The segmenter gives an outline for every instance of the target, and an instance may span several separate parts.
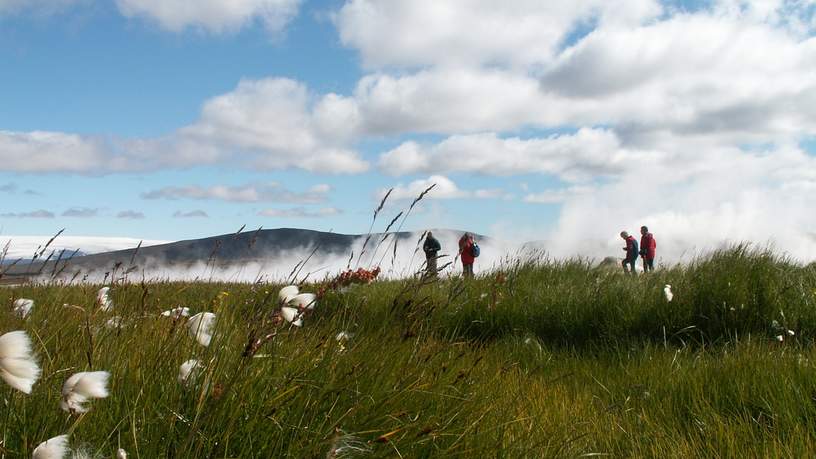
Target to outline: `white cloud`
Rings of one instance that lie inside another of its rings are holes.
[[[343,212],[339,208],[327,207],[314,210],[299,207],[296,208],[280,209],[265,209],[258,212],[257,215],[265,217],[286,218],[321,218],[339,215]]]
[[[389,197],[391,201],[411,200],[416,199],[419,195],[432,186],[434,186],[424,199],[462,199],[466,198],[485,199],[505,198],[509,196],[501,189],[488,189],[466,190],[460,189],[456,183],[447,177],[439,175],[434,175],[427,178],[413,181],[408,184],[400,184],[394,187]],[[377,192],[377,200],[382,199],[388,190],[382,189]]]
[[[0,131],[0,156],[3,170],[7,171],[28,172],[92,172],[104,169],[109,160],[109,153],[102,142],[89,139],[78,135],[53,132],[35,131],[26,133],[6,131]]]
[[[649,161],[660,155],[623,149],[616,134],[609,130],[584,128],[573,134],[553,135],[546,138],[521,139],[517,138],[502,138],[492,133],[450,137],[435,145],[423,146],[413,142],[406,142],[381,156],[379,165],[382,170],[393,175],[422,172],[464,172],[506,176],[529,173],[556,175],[567,181],[582,181],[596,177],[618,173],[634,161]]]
[[[816,39],[800,40],[782,30],[767,25],[702,14],[680,15],[642,27],[597,29],[576,45],[564,52],[542,77],[542,90],[555,99],[564,97],[575,102],[566,118],[581,123],[603,123],[621,126],[631,131],[667,130],[676,134],[728,136],[728,140],[768,139],[814,132],[816,113],[813,104],[816,93],[816,80],[808,76],[816,70]]]
[[[513,66],[525,66],[547,61],[578,22],[600,16],[602,21],[630,23],[654,17],[662,11],[655,0],[625,0],[612,3],[605,0],[507,0],[499,2],[492,0],[410,0],[349,0],[337,14],[335,19],[343,44],[360,50],[364,63],[370,67],[401,66],[503,64]]]
[[[62,217],[85,218],[90,218],[98,216],[99,212],[99,209],[95,208],[74,207],[64,211],[61,215]]]
[[[355,97],[362,115],[365,132],[372,134],[391,134],[409,132],[455,133],[467,132],[515,130],[527,124],[546,124],[549,119],[554,126],[559,119],[547,113],[556,108],[547,105],[537,80],[529,76],[504,70],[462,68],[427,69],[410,75],[394,76],[386,74],[372,74],[361,79],[355,91]]]
[[[816,187],[816,158],[797,149],[784,148],[760,153],[749,154],[733,148],[706,150],[706,161],[676,158],[631,169],[618,179],[597,187],[596,192],[576,194],[565,199],[562,212],[555,230],[549,236],[551,252],[559,256],[580,254],[599,257],[620,255],[618,233],[625,229],[633,233],[642,225],[648,225],[658,239],[658,255],[665,261],[672,262],[718,246],[726,241],[736,242],[749,241],[760,243],[772,242],[777,249],[785,251],[802,260],[813,260],[816,256],[816,241],[811,232],[816,220],[811,211],[816,202],[813,194],[801,192]]]
[[[304,192],[293,192],[276,183],[268,184],[249,184],[237,186],[217,185],[206,187],[195,185],[180,187],[171,186],[146,192],[141,195],[143,199],[172,199],[219,200],[233,202],[275,202],[313,204],[325,202],[331,189],[329,185],[323,184],[317,185]]]
[[[206,212],[202,210],[182,211],[178,211],[174,212],[172,216],[175,218],[207,218],[210,216]]]
[[[143,17],[154,21],[163,28],[173,32],[180,32],[188,28],[199,29],[214,33],[224,33],[233,32],[243,27],[257,22],[263,24],[268,31],[275,33],[280,32],[291,19],[296,16],[301,0],[198,0],[194,1],[184,0],[116,0],[117,5],[121,13],[127,17]]]
[[[55,217],[55,213],[45,210],[42,209],[28,212],[16,212],[6,213],[0,214],[0,217],[5,218],[46,218],[51,219]]]
[[[130,210],[121,211],[115,216],[120,219],[144,219],[146,215],[142,212]]]
[[[178,134],[186,144],[185,149],[195,152],[202,146],[214,149],[220,157],[235,149],[251,154],[250,163],[265,169],[281,169],[292,167],[323,173],[356,173],[366,171],[369,165],[345,143],[356,129],[355,108],[338,96],[330,94],[321,98],[313,96],[303,84],[290,79],[273,78],[261,80],[243,80],[234,91],[207,101],[197,122],[180,130]]]
[[[4,171],[43,173],[58,172],[88,174],[102,174],[200,166],[227,163],[233,166],[264,170],[296,168],[318,173],[343,174],[365,172],[370,165],[350,146],[358,129],[354,103],[333,94],[320,97],[310,93],[304,85],[292,79],[242,80],[234,91],[215,97],[206,102],[197,121],[164,137],[139,139],[104,138],[56,132],[22,132],[0,131],[0,162]]]

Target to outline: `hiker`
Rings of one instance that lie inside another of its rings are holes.
[[[438,240],[433,236],[432,232],[428,231],[423,246],[423,250],[426,256],[426,271],[429,276],[437,276],[437,262],[438,252],[441,250],[441,246]]]
[[[473,236],[469,233],[465,233],[459,241],[459,253],[463,266],[463,276],[471,278],[474,276],[473,266],[475,259],[479,255],[478,251],[479,251],[478,245],[474,241]]]
[[[654,261],[656,254],[656,242],[652,233],[650,233],[647,226],[642,226],[640,230],[642,235],[640,245],[640,255],[643,260],[643,266],[644,272],[654,271]]]
[[[622,249],[626,252],[626,257],[622,262],[622,266],[625,272],[636,276],[636,262],[639,255],[638,243],[634,237],[630,235],[625,230],[620,233],[621,238],[626,242],[626,246]],[[629,265],[629,269],[627,269],[627,265]]]

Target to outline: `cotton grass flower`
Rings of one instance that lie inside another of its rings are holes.
[[[282,288],[279,292],[279,299],[281,304],[287,304],[295,298],[299,293],[299,289],[296,285],[291,285]]]
[[[203,312],[194,315],[189,319],[188,326],[189,335],[200,344],[205,347],[209,346],[212,338],[216,317],[215,313]]]
[[[106,371],[95,371],[93,372],[82,372],[72,375],[64,384],[62,390],[62,398],[60,405],[64,411],[72,413],[83,413],[89,411],[83,404],[90,399],[99,399],[108,397],[109,393],[107,387],[110,373]]]
[[[61,435],[47,440],[41,443],[33,450],[32,459],[62,459],[69,453],[68,442],[68,435]]]
[[[122,328],[125,324],[125,322],[123,318],[119,316],[114,316],[106,321],[105,326],[105,328],[110,329],[118,329]]]
[[[341,342],[350,340],[353,336],[353,335],[345,331],[340,331],[335,337],[336,341]]]
[[[178,382],[184,386],[188,386],[197,376],[198,371],[203,367],[198,360],[194,359],[190,359],[180,365],[178,378]]]
[[[281,307],[281,315],[285,320],[293,325],[298,327],[302,327],[303,323],[302,319],[302,315],[298,309],[290,307]]]
[[[24,331],[13,331],[0,336],[0,377],[13,388],[30,395],[34,383],[40,378],[41,370],[32,351],[32,347],[30,339]]]
[[[125,450],[121,448],[120,447],[117,451],[116,456],[117,459],[127,459],[127,454]]]
[[[179,319],[183,317],[190,317],[190,309],[187,307],[177,307],[163,312],[162,311],[161,316],[166,317],[171,317],[175,319]]]
[[[666,284],[663,290],[664,294],[665,297],[667,302],[671,302],[673,298],[673,294],[671,289],[671,285],[667,284]]]
[[[16,299],[13,304],[13,312],[17,315],[23,319],[26,319],[29,315],[34,305],[34,300],[30,299],[22,298]]]
[[[306,309],[311,310],[315,308],[317,296],[311,293],[302,293],[293,297],[288,303],[291,306],[302,310]]]
[[[103,311],[108,312],[113,309],[113,304],[109,297],[109,293],[110,289],[109,287],[101,287],[98,292],[96,300],[97,304]]]

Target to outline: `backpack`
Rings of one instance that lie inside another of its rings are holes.
[[[474,242],[471,247],[471,255],[475,258],[479,257],[480,253],[480,249],[479,245]]]

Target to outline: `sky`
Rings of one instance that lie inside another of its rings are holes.
[[[46,237],[65,227],[65,236],[164,241],[203,237],[248,228],[296,227],[353,234],[366,233],[374,210],[387,189],[394,188],[379,225],[383,226],[425,188],[437,185],[406,221],[404,229],[456,228],[511,241],[545,240],[554,256],[618,254],[621,231],[648,225],[656,235],[659,253],[671,260],[727,242],[767,243],[801,260],[816,260],[816,158],[816,0],[547,0],[196,0],[0,0],[0,238]]]

